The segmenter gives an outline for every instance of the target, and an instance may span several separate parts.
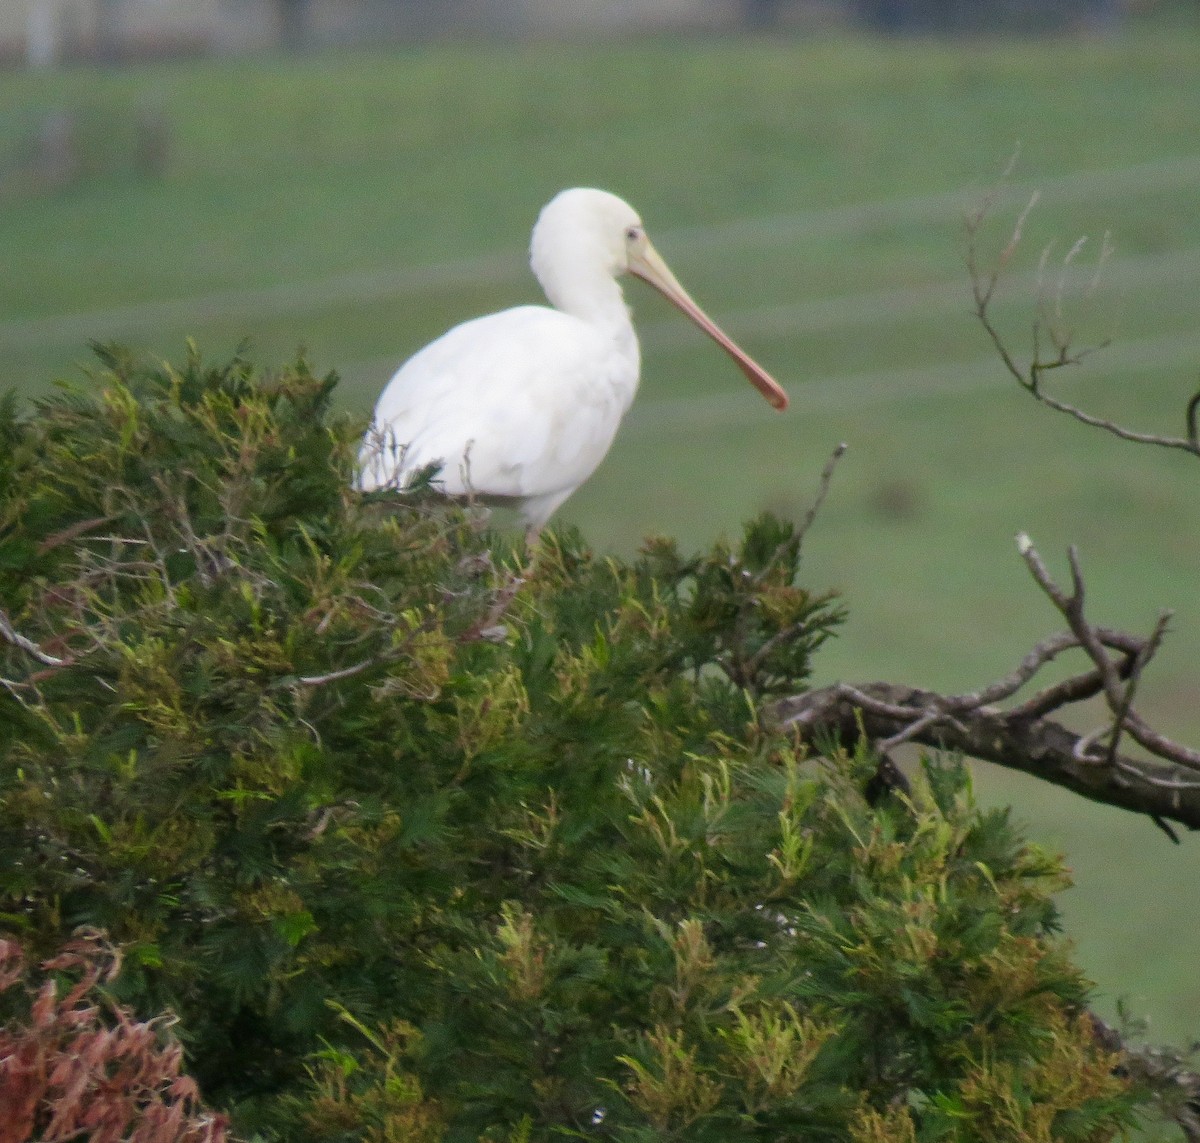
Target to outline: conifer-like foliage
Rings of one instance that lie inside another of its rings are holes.
[[[238,1137],[296,1141],[656,1140],[1101,1141],[1117,1135],[1135,1103],[1086,1017],[1087,988],[1056,935],[1052,894],[1065,880],[1058,862],[1018,838],[1004,813],[979,811],[959,765],[928,763],[909,797],[863,798],[873,761],[837,751],[810,759],[770,719],[771,698],[802,688],[812,656],[841,619],[834,600],[798,586],[799,541],[790,525],[767,517],[698,558],[653,540],[632,563],[594,555],[574,532],[548,534],[535,558],[511,549],[472,513],[423,494],[359,494],[352,489],[359,427],[329,411],[334,384],[299,365],[262,377],[246,361],[147,368],[107,350],[95,386],[0,411],[0,927],[47,955],[81,924],[103,930],[125,950],[115,996],[145,1019],[170,1009],[206,1103],[231,1114]]]

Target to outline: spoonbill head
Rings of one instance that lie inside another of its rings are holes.
[[[778,383],[715,324],[683,288],[648,239],[638,213],[618,196],[589,187],[562,191],[542,209],[531,237],[530,266],[552,307],[521,306],[459,324],[416,353],[395,374],[379,398],[361,456],[361,488],[402,487],[413,472],[435,463],[441,466],[434,484],[447,494],[515,504],[533,533],[600,465],[635,394],[641,369],[638,343],[618,279],[627,272],[651,284],[721,346],[774,408],[784,410],[789,399]]]

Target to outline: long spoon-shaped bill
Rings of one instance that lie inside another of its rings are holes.
[[[720,345],[735,362],[746,377],[776,410],[782,411],[787,408],[789,401],[788,395],[769,373],[736,344],[700,307],[681,285],[649,241],[630,261],[629,272],[647,282],[692,320],[699,328]]]

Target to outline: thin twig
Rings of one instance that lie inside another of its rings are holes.
[[[1168,610],[1161,612],[1152,633],[1142,648],[1135,657],[1125,687],[1122,701],[1114,712],[1112,732],[1107,752],[1107,758],[1110,764],[1115,764],[1122,729],[1126,724],[1132,710],[1132,702],[1143,670],[1160,646],[1173,612]]]
[[[984,219],[997,199],[995,194],[986,196],[978,210],[966,219],[968,245],[966,260],[977,317],[1006,369],[1023,388],[1047,407],[1127,441],[1183,451],[1200,457],[1200,391],[1191,398],[1185,410],[1186,437],[1135,431],[1044,392],[1041,375],[1052,370],[1080,364],[1094,351],[1106,347],[1107,341],[1092,347],[1074,348],[1072,331],[1063,327],[1063,303],[1069,268],[1083,247],[1085,238],[1075,242],[1064,257],[1057,286],[1049,297],[1043,283],[1052,246],[1045,247],[1039,260],[1036,313],[1032,329],[1033,353],[1027,366],[1019,363],[992,319],[991,309],[998,283],[1020,240],[1028,214],[1037,200],[1036,193],[1020,214],[1008,243],[988,271],[980,268],[979,235]],[[1083,293],[1086,299],[1094,294],[1113,249],[1106,233],[1092,278]],[[1042,357],[1042,332],[1046,330],[1054,350],[1053,356]]]
[[[1173,776],[1161,777],[1145,773],[1143,769],[1136,767],[1129,762],[1118,758],[1115,764],[1117,769],[1139,781],[1163,790],[1180,792],[1200,790],[1200,781]]]
[[[0,608],[0,636],[44,665],[52,667],[61,667],[68,663],[67,659],[54,656],[45,651],[33,641],[22,635],[14,629],[8,615]]]
[[[892,703],[881,700],[852,685],[840,683],[833,688],[838,696],[847,698],[865,710],[908,722],[921,716],[922,710],[896,703]]]
[[[1083,735],[1077,740],[1072,751],[1074,759],[1079,762],[1087,765],[1102,764],[1109,764],[1106,758],[1096,755],[1094,749],[1097,743],[1112,729],[1106,724]]]
[[[1185,418],[1187,430],[1187,439],[1195,451],[1200,455],[1200,430],[1197,425],[1198,413],[1200,409],[1200,390],[1188,402]]]
[[[946,710],[967,710],[994,703],[1011,696],[1024,685],[1048,662],[1064,651],[1078,646],[1078,640],[1073,634],[1064,632],[1051,637],[1035,645],[1013,672],[977,691],[947,697]]]
[[[1071,404],[1048,395],[1038,387],[1026,385],[1027,389],[1042,403],[1055,410],[1066,414],[1084,424],[1101,429],[1127,441],[1181,450],[1200,456],[1200,443],[1191,435],[1194,428],[1194,418],[1189,418],[1189,438],[1176,438],[1128,429],[1112,421],[1090,414]],[[1068,362],[1056,362],[1052,365],[1073,364],[1083,359],[1081,355]],[[1048,364],[1039,366],[1040,370],[1052,367]]]
[[[817,493],[803,520],[797,530],[796,539],[801,542],[815,519],[827,496],[836,465],[848,449],[848,443],[840,442],[835,448],[823,468],[820,479]]]
[[[61,545],[79,537],[112,520],[113,516],[103,516],[79,521],[43,539],[38,545],[36,551],[38,555],[43,555]]]
[[[1027,534],[1021,533],[1017,538],[1018,549],[1038,584],[1064,617],[1099,672],[1101,687],[1114,720],[1114,725],[1155,756],[1192,770],[1200,771],[1200,752],[1170,739],[1151,728],[1133,708],[1116,666],[1105,652],[1097,630],[1089,624],[1083,613],[1084,585],[1078,554],[1074,547],[1068,550],[1074,592],[1069,596],[1057,585]],[[1169,617],[1161,616],[1154,630],[1137,654],[1145,659],[1138,671],[1148,662],[1159,646]]]
[[[374,666],[386,661],[386,657],[380,656],[362,661],[349,667],[327,673],[322,675],[304,676],[297,677],[295,681],[300,684],[307,686],[319,686],[354,676]]]
[[[809,626],[808,619],[802,619],[778,631],[764,642],[758,649],[745,663],[738,674],[744,680],[753,678],[767,657],[777,648],[790,642],[802,634]]]
[[[1032,720],[1040,718],[1063,707],[1092,698],[1102,690],[1102,679],[1099,670],[1091,670],[1073,676],[1044,688],[1023,702],[1009,709],[1008,714],[1015,719]],[[1131,657],[1127,656],[1119,671],[1124,672],[1132,661]]]
[[[819,512],[828,493],[833,475],[838,462],[848,449],[847,442],[841,442],[836,446],[823,468],[819,481],[817,492],[801,523],[793,533],[781,542],[760,570],[752,579],[755,584],[761,583],[777,564],[781,557],[793,546],[799,547]]]
[[[876,752],[885,757],[898,746],[914,738],[935,723],[942,721],[947,717],[944,711],[933,709],[926,709],[924,713],[914,711],[917,717],[905,727],[893,735],[874,744]]]

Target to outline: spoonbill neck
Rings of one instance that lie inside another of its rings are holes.
[[[632,335],[632,319],[620,285],[614,277],[602,271],[582,272],[579,265],[567,267],[567,273],[554,273],[541,266],[537,277],[546,297],[555,308],[589,323],[619,337],[627,331]]]

